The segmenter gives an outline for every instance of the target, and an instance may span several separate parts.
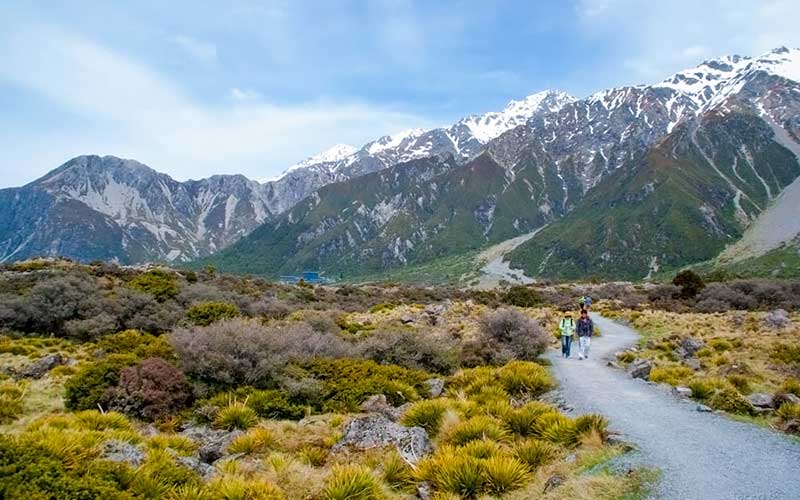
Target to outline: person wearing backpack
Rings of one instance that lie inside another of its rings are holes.
[[[593,322],[589,316],[587,311],[585,309],[581,311],[580,317],[575,327],[576,332],[578,336],[579,346],[578,356],[580,360],[588,358],[591,339],[594,333]]]
[[[561,334],[562,346],[562,356],[566,358],[570,358],[572,340],[575,329],[575,323],[572,317],[572,313],[568,310],[564,312],[564,316],[559,323],[559,329]]]

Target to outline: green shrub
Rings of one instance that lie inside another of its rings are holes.
[[[166,338],[161,336],[156,336],[133,329],[105,336],[98,341],[97,346],[100,351],[106,354],[119,354],[132,355],[142,359],[149,358],[160,358],[168,360],[175,360],[175,353]]]
[[[221,409],[214,421],[215,427],[227,430],[246,430],[255,425],[258,421],[258,417],[255,411],[247,406],[243,403],[234,402],[230,403],[227,407]]]
[[[297,420],[305,416],[306,410],[304,406],[296,404],[290,402],[285,392],[280,390],[255,390],[248,394],[247,405],[255,411],[259,417],[267,419],[288,419]]]
[[[470,441],[464,445],[457,448],[458,452],[480,459],[486,459],[500,454],[503,452],[503,448],[496,442],[489,439],[479,439]]]
[[[779,361],[788,365],[800,368],[800,345],[796,345],[785,343],[781,343],[774,346],[770,355],[772,359]]]
[[[77,410],[96,409],[104,406],[108,403],[106,395],[107,391],[118,384],[121,373],[123,369],[136,363],[137,359],[134,355],[118,354],[113,354],[95,362],[87,364],[79,369],[76,374],[69,378],[65,385],[65,395],[64,404],[68,409]]]
[[[351,466],[339,466],[335,467],[327,481],[322,496],[325,500],[380,500],[384,497],[380,487],[380,483],[368,468],[361,466],[349,465]]]
[[[608,436],[608,431],[609,421],[604,417],[597,414],[586,414],[578,417],[574,421],[576,430],[578,435],[581,436],[592,433],[596,433],[604,442]]]
[[[277,440],[275,436],[269,429],[262,427],[251,429],[245,434],[239,436],[234,439],[227,448],[227,452],[231,454],[241,453],[246,455],[263,453],[276,446]]]
[[[662,383],[666,383],[673,386],[677,386],[680,385],[693,375],[694,371],[690,368],[682,366],[671,366],[667,367],[656,367],[652,368],[649,378],[651,382]]]
[[[202,302],[204,303],[195,304],[186,311],[187,319],[195,325],[206,326],[214,322],[226,319],[231,319],[240,315],[239,308],[234,304],[223,302]]]
[[[390,311],[396,308],[397,306],[396,304],[386,303],[379,303],[369,309],[369,312],[373,314],[380,313],[386,311]]]
[[[463,445],[473,440],[488,439],[499,441],[507,440],[509,434],[500,421],[489,416],[479,415],[458,423],[448,430],[446,437],[446,441],[455,445]]]
[[[695,355],[698,358],[704,358],[709,357],[714,353],[708,348],[704,347],[696,352]]]
[[[543,303],[543,300],[541,296],[534,288],[522,285],[517,285],[509,288],[503,296],[502,301],[506,304],[521,307],[535,307]]]
[[[0,394],[0,424],[6,424],[14,421],[23,413],[23,402],[21,396],[17,397],[7,394]]]
[[[405,426],[418,426],[423,428],[432,436],[436,435],[442,422],[444,415],[448,410],[449,406],[446,400],[439,399],[425,400],[414,403],[403,415],[401,421]]]
[[[177,277],[173,274],[167,271],[159,269],[155,269],[138,275],[128,283],[132,289],[153,295],[157,300],[162,302],[166,300],[175,298],[179,292],[179,287],[177,281]]]
[[[677,274],[672,281],[673,285],[680,287],[680,293],[683,298],[691,298],[696,296],[705,286],[703,279],[696,273],[690,270],[684,270]]]
[[[208,483],[209,497],[213,499],[226,500],[285,500],[285,496],[280,488],[269,482],[258,478],[249,479],[240,474],[233,474],[216,477]]]
[[[692,390],[692,396],[697,399],[704,400],[712,396],[716,390],[730,385],[724,379],[714,378],[697,378],[692,380],[688,383],[688,387]]]
[[[736,374],[732,374],[726,377],[726,378],[730,384],[734,386],[740,393],[744,394],[748,394],[752,392],[751,387],[751,382],[749,378],[743,375]]]
[[[780,406],[777,412],[777,416],[783,421],[787,422],[792,421],[796,421],[800,422],[800,404],[796,403],[785,403]]]
[[[514,454],[519,460],[528,465],[532,470],[552,462],[558,455],[559,451],[558,447],[549,442],[536,439],[528,439],[517,444],[514,448]]]
[[[754,413],[754,407],[733,387],[727,386],[715,391],[708,400],[710,406],[716,409],[725,411],[731,413],[750,415]]]
[[[722,352],[730,350],[732,348],[732,344],[728,341],[724,339],[711,339],[709,342],[709,346],[718,352]]]
[[[483,491],[485,483],[484,471],[480,460],[470,456],[448,450],[439,452],[432,458],[427,460],[421,467],[424,473],[438,491],[456,494],[464,498],[474,498]]]
[[[498,455],[486,459],[482,465],[486,484],[485,490],[496,495],[501,495],[506,492],[522,487],[530,478],[530,474],[527,466],[517,459],[512,457]]]
[[[399,490],[404,490],[413,484],[412,472],[409,466],[398,453],[392,452],[385,457],[381,464],[381,474],[383,479],[392,489]]]

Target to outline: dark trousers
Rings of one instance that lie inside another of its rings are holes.
[[[572,342],[572,336],[563,336],[561,337],[562,341],[562,353],[565,357],[569,357],[570,355],[571,346]]]

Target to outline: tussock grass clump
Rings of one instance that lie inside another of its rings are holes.
[[[75,413],[75,421],[81,429],[98,431],[111,430],[117,430],[132,431],[133,427],[125,416],[116,412],[108,412],[102,413],[96,410],[87,410]]]
[[[410,487],[413,483],[412,471],[409,465],[401,458],[397,452],[392,452],[382,462],[380,468],[382,477],[385,483],[389,485],[392,489],[399,490],[404,490]]]
[[[788,378],[781,384],[781,391],[785,393],[789,393],[800,397],[800,380],[793,378]]]
[[[504,389],[511,395],[517,397],[523,396],[536,397],[554,388],[555,384],[550,374],[547,369],[540,365],[532,362],[515,361],[505,365],[499,369],[499,381]]]
[[[800,422],[800,404],[796,403],[785,403],[777,410],[777,415],[781,420],[785,422],[792,421],[796,421]]]
[[[732,386],[728,386],[717,390],[708,400],[709,405],[713,408],[731,413],[735,413],[749,415],[755,413],[753,406]]]
[[[485,490],[493,494],[500,495],[508,491],[522,487],[530,478],[530,473],[528,467],[519,460],[513,457],[498,455],[486,459],[483,463],[484,475],[486,483]]]
[[[26,391],[22,386],[11,381],[0,383],[0,424],[5,424],[16,420],[23,412],[23,399]]]
[[[666,383],[673,386],[677,386],[682,384],[693,375],[694,371],[690,368],[682,366],[671,366],[667,367],[653,367],[649,377],[651,381],[658,383]]]
[[[413,404],[402,416],[401,421],[405,426],[418,426],[423,428],[432,436],[436,435],[442,422],[444,415],[449,408],[448,402],[442,399],[433,399],[431,400],[424,400]]]
[[[146,446],[150,449],[156,449],[165,450],[168,448],[173,450],[180,455],[189,456],[195,453],[199,446],[197,443],[183,436],[174,434],[158,434],[147,439]]]
[[[583,436],[588,434],[595,433],[599,436],[602,441],[605,441],[608,436],[608,431],[609,421],[604,417],[597,414],[588,414],[579,416],[574,420],[576,431],[579,436]]]
[[[531,436],[534,432],[534,426],[538,418],[542,415],[547,413],[551,413],[555,410],[549,405],[539,401],[532,401],[518,408],[514,409],[506,415],[503,419],[507,427],[514,433],[521,436]]]
[[[577,444],[579,437],[575,422],[568,417],[556,412],[552,412],[541,416],[537,421],[534,428],[534,435],[552,443],[556,443],[571,446]]]
[[[718,338],[714,339],[711,339],[708,344],[709,346],[718,352],[724,352],[732,349],[732,345],[730,341],[723,339]]]
[[[326,500],[379,500],[384,498],[379,481],[368,468],[361,466],[354,466],[338,466],[334,468],[323,492],[322,498]]]
[[[424,481],[430,481],[436,490],[440,492],[455,494],[465,498],[474,498],[484,490],[485,481],[481,460],[459,452],[451,447],[442,447],[434,456],[422,461],[415,472],[418,479]]]
[[[285,500],[285,496],[281,489],[270,482],[257,479],[249,479],[237,474],[231,474],[212,479],[208,485],[209,495],[211,498],[223,500]]]
[[[509,433],[498,419],[489,416],[479,415],[458,423],[447,430],[445,438],[446,442],[456,445],[463,445],[473,440],[490,439],[496,441],[503,441],[509,438]]]
[[[726,377],[727,381],[738,390],[741,394],[748,394],[752,392],[751,385],[751,380],[747,376],[736,374],[731,374]]]
[[[315,467],[321,467],[326,463],[328,455],[328,450],[322,447],[306,445],[297,451],[300,458],[305,464]]]
[[[726,387],[730,384],[722,378],[708,377],[706,378],[697,378],[689,381],[688,385],[691,390],[692,388],[692,394],[696,399],[705,400],[712,396],[717,389]]]
[[[214,421],[214,426],[221,429],[230,430],[246,430],[255,425],[258,421],[258,417],[255,411],[247,406],[245,402],[241,403],[233,402],[226,407],[221,409]]]
[[[501,445],[494,441],[485,439],[471,441],[464,445],[458,448],[460,452],[479,459],[485,459],[502,454],[504,450]]]
[[[276,446],[277,440],[272,431],[263,427],[257,427],[250,430],[246,433],[235,438],[230,444],[227,449],[228,453],[242,453],[247,455],[263,453]]]
[[[528,439],[517,444],[513,450],[514,456],[527,465],[532,470],[552,462],[558,456],[559,448],[551,443],[537,439]]]

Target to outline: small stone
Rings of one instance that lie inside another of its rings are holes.
[[[797,396],[791,393],[782,393],[774,395],[774,404],[777,409],[782,405],[787,403],[794,404],[800,404],[800,397]]]
[[[633,378],[637,378],[647,380],[649,377],[652,366],[651,361],[644,359],[635,359],[632,363],[628,371],[629,375]]]
[[[144,461],[146,457],[145,453],[138,447],[130,443],[124,441],[113,439],[103,443],[102,452],[103,458],[110,461],[120,463],[126,463],[134,467],[140,466]]]
[[[687,337],[681,341],[681,347],[688,357],[695,356],[696,352],[705,347],[705,343],[702,341],[693,337]]]
[[[65,360],[60,353],[54,353],[45,356],[35,361],[27,366],[21,371],[20,376],[24,378],[32,378],[37,379],[41,378],[51,370],[57,366],[64,364]]]
[[[401,323],[405,324],[409,324],[414,322],[414,318],[410,315],[408,314],[404,314],[402,315],[401,315],[399,319],[400,319]]]
[[[432,378],[423,382],[428,386],[430,398],[435,398],[439,397],[443,392],[445,383],[443,379],[439,378]]]
[[[562,476],[558,475],[554,475],[548,478],[544,486],[543,492],[546,493],[562,485],[565,480]]]
[[[775,408],[775,403],[774,398],[772,395],[765,393],[754,393],[747,396],[747,399],[754,407],[764,409],[771,409]]]
[[[198,452],[199,458],[205,463],[210,464],[221,458],[225,455],[228,445],[237,437],[243,434],[240,430],[229,431],[213,429],[203,426],[189,426],[181,432],[183,436],[193,440],[200,445]]]
[[[577,460],[577,455],[574,453],[570,453],[565,457],[564,461],[569,464],[575,463]]]
[[[695,358],[684,359],[684,364],[688,367],[695,371],[699,371],[702,367],[700,360],[699,360]]]
[[[693,392],[691,388],[680,386],[674,388],[673,392],[679,397],[684,398],[691,398],[693,394]]]
[[[417,484],[417,495],[420,500],[430,500],[432,497],[432,486],[430,482],[424,481]]]
[[[701,404],[700,404],[698,405],[697,405],[696,409],[698,412],[709,413],[713,411],[711,408],[705,405]]]

